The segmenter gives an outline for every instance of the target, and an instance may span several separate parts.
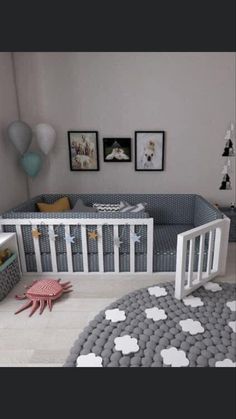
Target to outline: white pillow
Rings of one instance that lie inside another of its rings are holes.
[[[138,203],[133,210],[130,211],[134,213],[141,212],[139,211],[145,210],[146,204],[140,203]]]
[[[142,211],[145,210],[147,204],[145,203],[139,203],[135,205],[131,205],[127,202],[125,201],[121,201],[120,204],[120,212],[130,212],[137,213]]]

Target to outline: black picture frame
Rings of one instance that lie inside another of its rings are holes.
[[[71,130],[67,132],[68,137],[69,155],[70,171],[100,171],[99,164],[99,158],[98,135],[98,131],[87,131]],[[77,151],[76,154],[74,150],[76,146],[72,147],[72,140],[77,144]],[[78,151],[79,148],[79,151],[81,146],[81,155]],[[78,157],[76,162],[75,157]],[[92,139],[92,135],[95,137]]]
[[[111,137],[107,138],[106,136],[104,139],[103,137],[103,156],[104,162],[109,163],[127,163],[132,161],[131,148],[131,138]],[[117,145],[117,147],[114,146]]]
[[[165,131],[135,131],[135,171],[147,171],[151,172],[154,171],[164,171],[165,146]],[[162,156],[158,157],[158,147],[161,148],[161,155]],[[160,135],[161,137],[159,141],[158,140],[157,135],[155,139],[156,134]],[[148,148],[148,142],[149,144],[151,140],[152,144]],[[145,133],[147,138],[145,139]],[[139,139],[138,137],[142,137]],[[145,154],[145,150],[147,151]]]

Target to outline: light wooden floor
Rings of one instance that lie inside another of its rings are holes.
[[[93,275],[83,276],[78,274],[78,277],[68,277],[73,284],[73,293],[64,296],[55,304],[51,313],[46,309],[41,317],[36,313],[29,319],[27,310],[15,316],[14,313],[23,302],[14,300],[14,294],[23,292],[23,285],[32,282],[32,277],[23,278],[19,283],[0,304],[0,367],[58,367],[62,366],[75,340],[83,329],[94,316],[113,301],[131,291],[139,288],[157,283],[174,280],[174,274],[162,274],[133,276],[129,275],[119,277],[99,275]],[[226,276],[217,279],[219,281],[234,282],[236,278],[236,243],[230,243],[229,250]]]

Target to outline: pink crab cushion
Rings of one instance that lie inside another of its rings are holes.
[[[44,279],[42,280],[37,280],[33,282],[34,283],[27,287],[27,291],[21,296],[16,296],[16,299],[20,300],[27,299],[27,303],[23,305],[20,309],[15,312],[15,315],[26,309],[31,307],[30,316],[39,308],[39,314],[41,314],[46,306],[48,306],[51,312],[53,301],[59,298],[63,293],[71,292],[71,285],[69,281],[65,283],[60,283],[60,279],[56,280],[50,279]]]
[[[30,287],[27,291],[27,295],[33,297],[40,299],[48,298],[55,299],[59,298],[62,294],[63,292],[63,288],[61,284],[54,280],[50,279],[45,279],[41,281],[38,281]]]

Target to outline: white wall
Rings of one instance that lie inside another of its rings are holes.
[[[48,122],[54,126],[58,134],[56,148],[45,161],[43,170],[37,178],[30,181],[31,196],[46,192],[92,192],[197,193],[201,194],[213,202],[228,203],[233,199],[233,191],[219,191],[223,161],[221,155],[224,145],[224,135],[230,121],[235,119],[235,88],[234,84],[235,74],[234,53],[86,53],[15,53],[17,77],[22,117],[29,123],[33,125],[40,122]],[[134,172],[134,155],[132,163],[103,163],[102,138],[106,136],[122,136],[134,138],[134,130],[166,130],[165,172]],[[100,162],[100,172],[71,172],[69,166],[67,130],[99,130]]]
[[[13,77],[11,55],[10,53],[0,53],[0,213],[5,210],[14,206],[26,199],[26,177],[19,166],[19,155],[8,139],[6,133],[6,129],[9,123],[17,119],[18,119],[17,106]]]

